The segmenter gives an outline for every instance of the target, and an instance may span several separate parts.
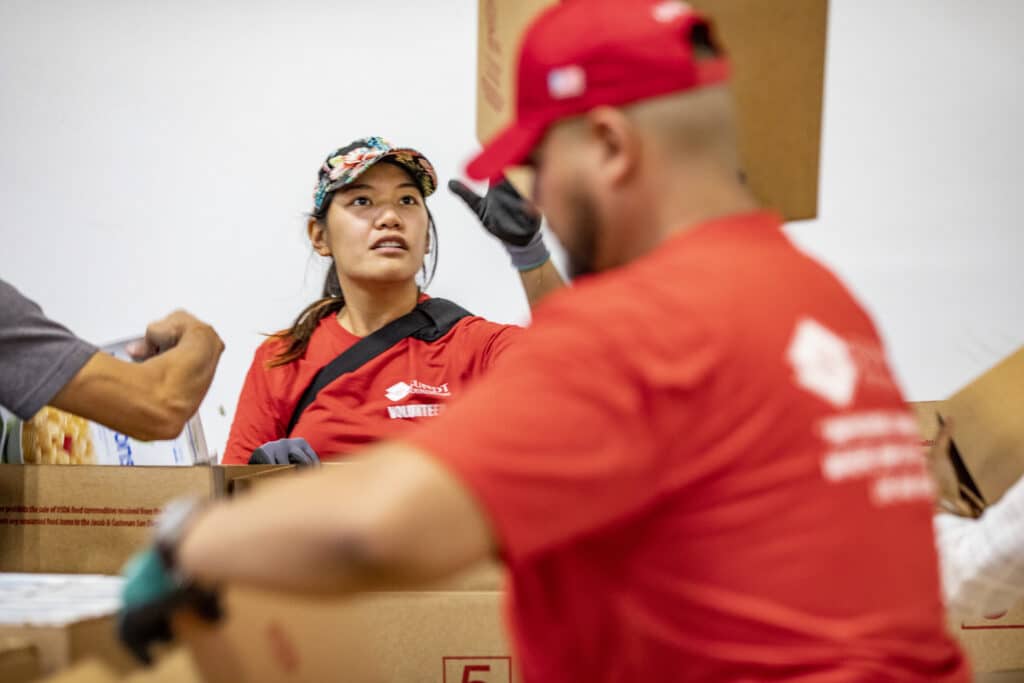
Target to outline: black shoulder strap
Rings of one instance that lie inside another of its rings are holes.
[[[395,320],[357,342],[319,370],[295,407],[286,432],[290,436],[301,415],[313,402],[321,390],[343,375],[354,371],[406,338],[411,337],[431,343],[443,337],[461,319],[472,314],[453,302],[439,298],[431,298],[419,303],[413,311]]]

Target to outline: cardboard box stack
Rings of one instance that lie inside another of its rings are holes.
[[[497,590],[449,590],[400,591],[368,594],[330,602],[247,590],[229,590],[224,599],[229,618],[214,628],[188,620],[177,624],[204,680],[268,683],[284,680],[306,683],[334,680],[391,683],[509,683],[518,680],[514,658],[504,631],[501,614],[502,593]]]
[[[20,642],[29,646],[34,656],[35,674],[39,675],[58,671],[84,658],[98,658],[117,671],[127,671],[134,666],[115,638],[113,616],[118,607],[121,581],[118,577],[90,575],[10,574],[0,574],[0,640]],[[5,674],[3,680],[13,675],[9,670],[0,669]]]
[[[6,683],[28,683],[41,677],[42,671],[39,659],[38,648],[30,642],[12,637],[0,637],[0,679]]]
[[[518,680],[513,654],[504,630],[502,612],[503,567],[488,561],[436,584],[333,600],[313,599],[231,587],[224,596],[225,620],[211,627],[185,615],[176,626],[192,654],[196,669],[206,681],[253,681],[257,683],[286,680],[297,683],[330,680],[391,683],[509,683]],[[250,489],[264,486],[291,472],[279,469],[248,481]],[[345,467],[345,463],[325,464],[324,468]]]
[[[215,497],[229,494],[248,480],[282,468],[277,466],[239,467],[202,466],[182,467],[132,467],[33,465],[1,465],[0,470],[0,572],[27,572],[116,574],[130,556],[147,542],[154,519],[167,502],[181,496]]]

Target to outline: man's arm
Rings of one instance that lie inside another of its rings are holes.
[[[500,240],[511,258],[512,265],[519,271],[522,284],[532,310],[547,294],[565,286],[565,282],[553,264],[541,234],[541,215],[531,203],[521,195],[507,179],[490,188],[485,196],[480,196],[458,180],[449,180],[449,189],[463,200],[476,215],[485,229]]]
[[[197,410],[211,383],[219,358],[224,346],[214,329],[180,310],[148,327],[143,346],[134,352],[151,358],[139,363],[126,362],[103,353],[96,353],[51,400],[53,406],[105,425],[130,436],[144,440],[170,439],[180,434],[186,422]]]
[[[228,582],[309,593],[334,594],[436,580],[495,552],[489,520],[464,485],[428,453],[397,442],[377,446],[343,464],[273,483],[227,503],[214,503],[191,522],[178,549],[178,564],[184,574],[207,586]]]
[[[564,281],[552,262],[550,258],[540,266],[529,270],[523,270],[519,272],[522,285],[526,294],[531,310],[547,295],[566,286]]]

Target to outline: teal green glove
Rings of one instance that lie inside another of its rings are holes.
[[[158,549],[153,546],[133,557],[125,566],[122,572],[125,580],[122,593],[123,605],[118,617],[118,635],[127,648],[142,662],[147,665],[152,663],[151,646],[158,642],[168,642],[172,640],[171,615],[180,608],[191,608],[202,617],[212,622],[220,619],[221,611],[216,593],[176,579],[168,569]]]
[[[151,547],[133,556],[121,571],[125,581],[122,596],[124,609],[132,609],[161,599],[174,592],[178,587],[166,570],[163,561],[155,547]]]

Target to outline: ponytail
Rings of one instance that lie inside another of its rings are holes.
[[[300,358],[304,355],[313,334],[321,320],[331,315],[337,315],[344,306],[344,300],[333,259],[332,260],[323,284],[322,298],[314,302],[301,311],[289,329],[275,333],[270,337],[286,342],[286,347],[267,363],[267,367],[276,367],[288,364]]]

